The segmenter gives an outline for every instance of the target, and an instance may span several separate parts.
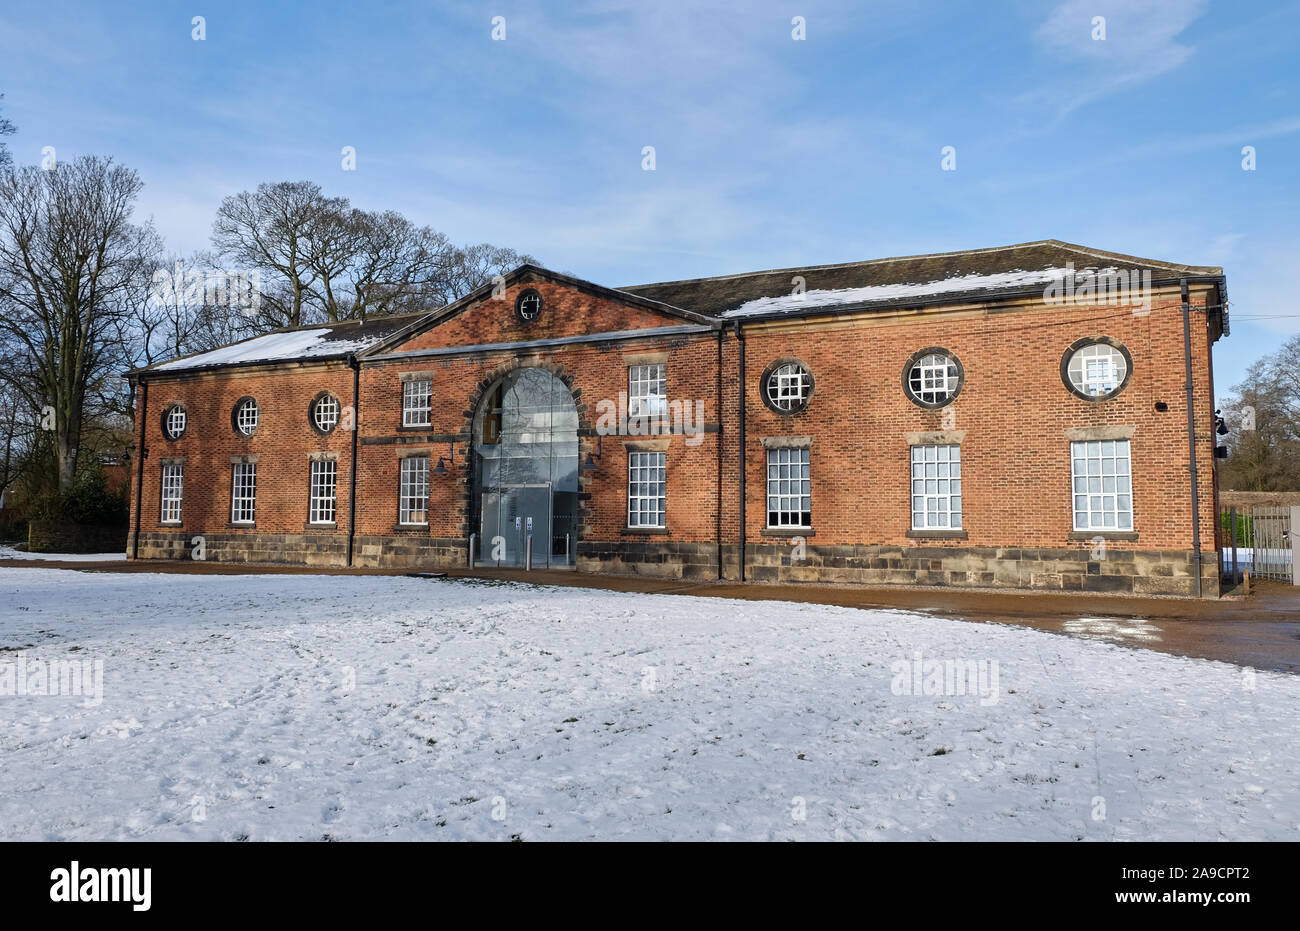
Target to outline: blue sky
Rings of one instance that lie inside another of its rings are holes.
[[[37,162],[48,144],[64,159],[85,153],[109,154],[139,171],[147,185],[140,205],[176,252],[203,248],[220,197],[263,181],[308,178],[366,208],[395,208],[461,242],[490,241],[533,253],[547,266],[611,285],[1052,239],[1178,262],[1226,267],[1234,332],[1215,349],[1219,392],[1240,381],[1248,363],[1300,329],[1300,308],[1289,279],[1300,267],[1300,87],[1295,42],[1300,33],[1300,4],[1156,0],[976,3],[914,2],[531,2],[163,3],[122,3],[31,3],[0,8],[0,92],[19,133],[8,140],[18,162]],[[957,171],[940,170],[942,147],[956,147]],[[1257,170],[1242,171],[1242,146],[1255,146]],[[642,147],[655,146],[656,171],[642,171]],[[341,168],[343,146],[356,148],[356,171]],[[806,41],[790,37],[795,15],[806,20]],[[1092,39],[1094,16],[1106,17],[1106,40]],[[505,17],[506,40],[490,38],[495,16]],[[191,38],[195,14],[205,17],[205,40]]]

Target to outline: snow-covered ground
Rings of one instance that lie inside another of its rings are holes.
[[[84,554],[32,553],[25,550],[19,550],[7,545],[0,545],[0,560],[40,560],[54,562],[95,562],[120,561],[126,558],[125,551],[114,553]]]
[[[395,577],[107,575],[47,569],[0,568],[0,731],[0,838],[7,839],[875,839],[1296,839],[1300,833],[1300,679],[1002,625],[967,623],[905,612]],[[41,662],[71,659],[102,670],[102,699],[13,693],[17,664],[37,683]],[[926,694],[926,683],[909,681],[918,661],[971,661],[983,676],[981,694]]]

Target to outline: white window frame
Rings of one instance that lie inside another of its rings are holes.
[[[668,410],[666,384],[666,363],[651,363],[628,366],[628,401],[627,412],[629,418],[648,417],[662,417]]]
[[[183,490],[183,463],[164,463],[161,468],[161,491],[160,522],[166,524],[180,524],[182,520]]]
[[[954,358],[946,353],[932,352],[924,355],[913,364],[908,372],[908,381],[909,389],[915,398],[925,404],[945,404],[955,397],[961,381]]]
[[[911,492],[911,528],[918,531],[949,530],[963,530],[960,444],[927,444],[910,446]]]
[[[1072,526],[1075,531],[1128,533],[1134,531],[1131,464],[1131,445],[1129,439],[1072,441],[1070,445],[1071,466]]]
[[[337,461],[333,459],[315,459],[310,462],[309,487],[309,524],[335,524],[337,519],[337,480],[338,476]]]
[[[627,519],[629,528],[666,528],[666,453],[662,451],[628,451],[628,500]]]
[[[232,471],[231,524],[255,524],[256,492],[256,462],[233,463]]]
[[[779,410],[791,413],[800,410],[809,398],[812,380],[811,374],[802,364],[795,362],[787,362],[772,370],[768,377],[764,390],[771,405]]]
[[[315,426],[323,433],[330,433],[339,422],[341,405],[338,399],[330,393],[320,397],[313,406],[313,418]],[[329,416],[322,417],[323,413]]]
[[[767,449],[767,529],[811,529],[811,467],[810,446],[776,447]],[[775,523],[771,520],[775,514],[777,519]],[[807,521],[801,520],[806,513]],[[800,474],[792,475],[795,470]]]
[[[187,424],[187,414],[185,408],[179,405],[173,405],[168,410],[166,421],[167,438],[174,440],[178,439],[185,431]]]
[[[424,455],[404,457],[401,461],[399,481],[399,524],[406,526],[427,526],[429,513],[429,455]]]
[[[1127,360],[1121,351],[1108,343],[1096,342],[1083,346],[1073,352],[1066,364],[1068,378],[1075,389],[1089,398],[1105,398],[1117,392],[1129,373]],[[1107,370],[1103,373],[1094,370],[1103,367]]]
[[[403,416],[402,425],[406,427],[431,427],[432,403],[432,379],[411,379],[403,382]]]
[[[241,435],[251,436],[257,428],[260,420],[260,408],[255,399],[249,398],[239,403],[235,413],[236,428]]]

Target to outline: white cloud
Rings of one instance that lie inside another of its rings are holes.
[[[1043,51],[1064,65],[1060,83],[1044,88],[1036,95],[1054,98],[1063,115],[1085,104],[1119,90],[1178,69],[1194,56],[1195,48],[1180,38],[1185,30],[1206,11],[1208,0],[1068,0],[1057,7],[1034,34]],[[1105,39],[1093,39],[1095,16],[1105,18]]]

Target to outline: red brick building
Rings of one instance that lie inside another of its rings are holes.
[[[1213,343],[1227,331],[1225,280],[1221,268],[1177,265],[1046,241],[1000,248],[774,271],[612,289],[531,266],[429,314],[302,327],[133,372],[140,439],[129,551],[137,558],[185,558],[427,568],[476,563],[704,579],[839,581],[1217,595]]]

